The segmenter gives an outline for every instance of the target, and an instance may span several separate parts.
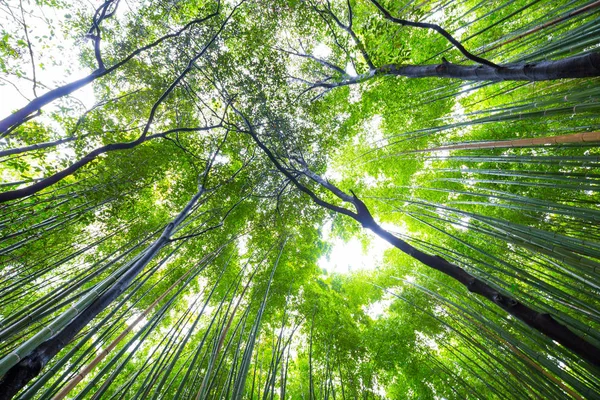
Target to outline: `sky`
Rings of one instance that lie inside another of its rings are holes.
[[[330,273],[346,274],[361,270],[373,270],[382,265],[385,250],[394,247],[371,232],[366,230],[364,232],[368,239],[368,245],[365,247],[359,238],[354,237],[347,241],[344,240],[331,234],[331,221],[327,221],[323,227],[322,232],[322,238],[331,244],[331,249],[328,255],[321,257],[318,261],[318,266]],[[407,234],[407,227],[384,223],[379,224],[385,229],[393,233]]]
[[[362,244],[358,238],[353,238],[346,242],[339,238],[328,238],[332,246],[329,256],[324,256],[319,259],[318,263],[321,268],[326,270],[330,273],[338,273],[343,274],[358,270],[369,270],[374,269],[383,262],[383,252],[389,247],[383,240],[372,240],[368,247],[364,249]]]

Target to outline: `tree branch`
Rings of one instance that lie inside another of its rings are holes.
[[[274,155],[259,139],[252,125],[245,116],[245,115],[238,110],[232,105],[232,109],[241,117],[248,129],[247,132],[259,147],[267,156],[279,171],[283,174],[301,191],[309,196],[315,203],[332,211],[355,218],[353,212],[342,207],[336,206],[321,199],[317,196],[309,189],[303,185],[285,168],[281,164]]]
[[[393,17],[388,10],[383,7],[377,0],[370,0],[381,12],[387,20],[401,25],[434,30],[440,34],[456,47],[466,58],[480,64],[497,69],[503,68],[502,67],[487,60],[471,53],[457,40],[447,31],[438,25],[436,24],[410,21]]]
[[[0,135],[12,128],[13,129],[25,122],[25,118],[41,109],[41,108],[57,99],[68,95],[94,81],[99,78],[109,74],[122,66],[141,53],[159,45],[168,39],[177,37],[195,25],[206,21],[218,15],[218,11],[203,18],[196,19],[190,22],[176,32],[164,36],[147,45],[137,49],[116,64],[108,68],[102,69],[97,69],[89,75],[85,77],[54,89],[30,101],[27,105],[0,121]]]

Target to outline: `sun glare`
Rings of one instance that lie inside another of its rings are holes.
[[[372,237],[367,247],[363,248],[363,243],[357,238],[352,238],[348,241],[335,237],[330,237],[331,231],[331,223],[329,220],[325,225],[323,231],[323,238],[329,242],[332,246],[328,256],[323,256],[319,259],[318,265],[329,273],[334,273],[345,274],[360,270],[371,270],[376,268],[382,264],[384,251],[391,247],[388,243],[376,237]]]

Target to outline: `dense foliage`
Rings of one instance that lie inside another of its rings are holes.
[[[0,398],[147,399],[169,398],[330,399],[600,398],[600,87],[599,82],[600,2],[587,0],[331,1],[94,0],[0,1],[0,95],[4,98],[0,126],[0,371]],[[359,245],[370,257],[368,268],[350,268],[347,274],[324,266],[343,240],[346,252]],[[467,77],[479,71],[517,71],[521,79],[480,80]],[[410,78],[405,67],[431,71],[438,77]],[[447,70],[471,67],[459,80],[444,77]],[[565,64],[573,79],[553,79],[553,68],[563,74]],[[551,332],[567,329],[565,341]]]

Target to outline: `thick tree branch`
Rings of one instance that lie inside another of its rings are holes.
[[[509,64],[504,65],[500,68],[490,67],[486,65],[474,66],[466,66],[445,62],[440,64],[416,66],[408,65],[390,65],[379,67],[375,73],[385,75],[394,75],[415,78],[431,77],[452,78],[473,81],[540,81],[570,78],[600,77],[600,53],[596,52],[589,53],[552,61],[529,62]]]
[[[134,141],[129,142],[115,143],[103,146],[92,151],[82,158],[68,167],[27,187],[4,192],[0,194],[0,203],[2,203],[21,198],[33,195],[50,186],[73,174],[83,167],[91,162],[102,154],[119,150],[124,150],[133,148],[142,143],[158,138],[165,138],[168,134],[176,132],[192,132],[212,130],[222,126],[221,123],[213,126],[194,128],[178,128],[155,134],[141,137]]]
[[[203,56],[225,27],[233,14],[243,2],[243,1],[234,7],[231,12],[223,22],[218,30],[204,46],[201,51],[197,54],[189,61],[187,66],[162,94],[154,104],[149,114],[147,121],[139,138],[130,142],[110,144],[94,150],[78,161],[70,166],[47,178],[34,184],[24,188],[0,193],[0,203],[32,195],[54,184],[75,172],[102,154],[113,151],[118,150],[130,149],[148,140],[159,137],[163,137],[170,133],[184,131],[189,131],[208,130],[222,126],[223,120],[217,125],[209,127],[199,128],[176,128],[155,135],[147,136],[156,114],[157,109],[175,88],[191,70],[198,59]]]
[[[227,138],[226,134],[214,153],[207,162],[205,170],[199,178],[199,183],[197,192],[175,218],[166,225],[159,238],[144,250],[123,274],[115,277],[114,283],[103,292],[98,288],[90,292],[93,297],[82,299],[59,317],[47,327],[39,332],[32,338],[20,346],[0,361],[0,374],[4,376],[0,382],[0,399],[9,399],[28,383],[32,379],[37,376],[43,367],[63,348],[94,318],[114,301],[121,294],[129,287],[131,283],[155,257],[161,249],[172,241],[172,237],[183,223],[197,208],[200,199],[207,191],[204,185],[218,153]],[[175,240],[183,240],[189,237],[180,237]],[[223,220],[230,214],[231,210],[225,216]]]
[[[401,25],[434,30],[440,34],[456,47],[462,54],[470,60],[489,67],[498,69],[499,68],[503,68],[483,58],[477,56],[471,53],[467,50],[464,47],[459,41],[453,38],[448,31],[435,24],[410,21],[393,17],[388,10],[383,7],[377,0],[370,0],[381,12],[387,20]]]
[[[100,25],[105,19],[109,18],[113,15],[117,8],[120,0],[106,0],[96,11],[92,20],[92,25],[86,37],[93,41],[95,58],[98,65],[98,70],[105,71],[105,67],[100,50],[101,34]]]
[[[387,65],[379,67],[366,73],[336,81],[330,79],[311,83],[308,90],[319,88],[330,89],[345,86],[359,84],[378,76],[401,76],[411,78],[451,78],[472,81],[541,81],[562,79],[595,77],[600,76],[600,53],[592,52],[559,60],[508,64],[499,69],[483,65],[477,66],[466,66],[445,62],[439,64],[417,65]]]

